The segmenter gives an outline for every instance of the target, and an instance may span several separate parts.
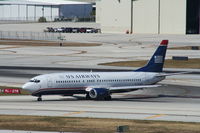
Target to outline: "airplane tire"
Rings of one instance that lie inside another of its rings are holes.
[[[42,98],[40,97],[38,97],[37,101],[42,101]]]

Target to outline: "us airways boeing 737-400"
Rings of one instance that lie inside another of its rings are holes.
[[[34,77],[28,83],[24,84],[22,88],[29,91],[34,96],[38,96],[38,101],[42,101],[42,95],[56,95],[71,96],[74,94],[86,94],[86,99],[94,99],[111,100],[111,93],[117,93],[128,92],[144,88],[158,87],[160,85],[154,85],[158,82],[162,80],[167,76],[174,75],[170,74],[162,73],[163,69],[168,42],[168,40],[163,40],[147,64],[143,67],[133,71],[125,72],[93,72],[71,73],[58,73],[46,74]]]

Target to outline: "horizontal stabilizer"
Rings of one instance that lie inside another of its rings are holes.
[[[169,76],[178,75],[185,74],[189,74],[191,72],[181,72],[177,73],[160,73],[155,76],[158,77],[162,77]]]

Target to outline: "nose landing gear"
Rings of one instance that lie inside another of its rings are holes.
[[[37,99],[37,101],[42,101],[42,97],[40,95]]]

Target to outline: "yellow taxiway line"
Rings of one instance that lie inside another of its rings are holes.
[[[165,114],[157,114],[159,115],[155,115],[144,118],[146,119],[151,119],[159,117],[166,116]]]
[[[85,111],[81,111],[77,112],[72,112],[64,114],[64,116],[69,116],[77,114],[85,113]]]

